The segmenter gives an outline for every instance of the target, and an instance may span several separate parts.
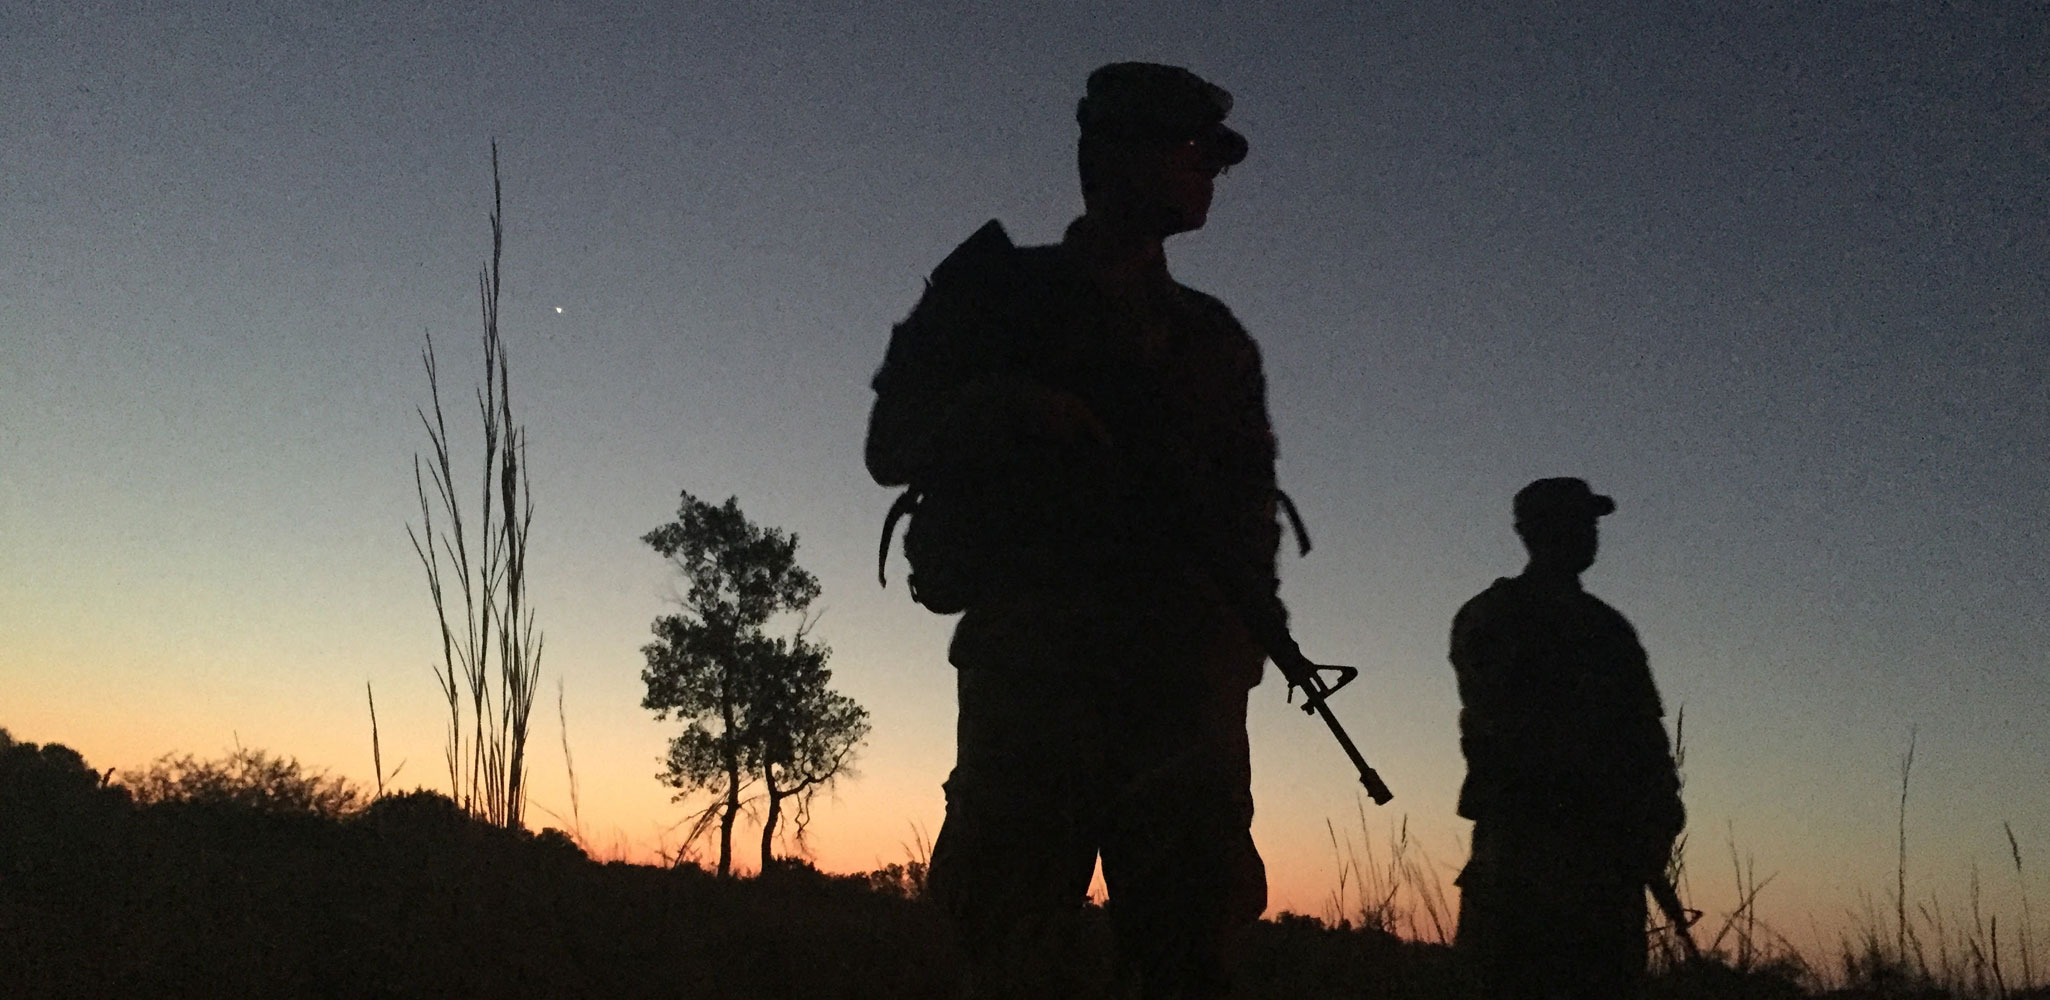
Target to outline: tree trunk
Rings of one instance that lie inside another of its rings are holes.
[[[773,859],[772,849],[774,832],[780,815],[780,804],[785,795],[779,790],[771,774],[765,782],[767,793],[767,808],[763,826],[761,845],[761,870],[766,874]]]
[[[732,833],[740,803],[738,793],[737,778],[729,778],[728,797],[722,811],[719,852],[716,873],[719,877],[727,877],[731,872],[731,853]]]
[[[721,707],[724,730],[722,734],[722,750],[724,754],[728,780],[727,797],[721,821],[720,845],[717,875],[722,878],[731,875],[731,855],[732,831],[740,806],[740,746],[735,731],[734,707],[730,684],[722,684]]]

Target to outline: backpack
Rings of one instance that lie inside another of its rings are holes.
[[[1007,509],[991,509],[989,484],[971,472],[916,478],[895,499],[885,515],[878,547],[878,582],[887,588],[887,561],[898,526],[907,518],[902,547],[910,570],[906,583],[915,602],[939,615],[959,613],[986,596],[992,579],[1004,574],[1000,568],[1014,555],[1005,544],[1021,512],[1013,496]],[[1026,339],[1048,305],[1042,273],[1011,240],[999,222],[992,219],[943,259],[929,280],[927,298],[893,334],[889,363],[916,365],[917,336],[904,333],[935,298],[938,321],[929,325],[948,338],[947,349],[957,354],[952,362],[978,373],[1011,370],[1031,347]],[[1293,500],[1276,488],[1276,500],[1294,534],[1300,555],[1310,552],[1310,540]],[[944,386],[916,386],[908,391],[940,391]]]
[[[949,515],[946,502],[932,503],[925,490],[912,486],[898,496],[886,514],[880,540],[877,565],[879,584],[887,588],[886,566],[894,534],[901,518],[912,516],[911,525],[905,531],[903,549],[911,569],[906,581],[913,600],[934,613],[945,615],[965,611],[978,592],[973,534],[961,530],[962,517]]]
[[[914,601],[937,614],[953,614],[964,610],[979,597],[1000,526],[975,501],[978,490],[961,476],[934,476],[913,481],[894,501],[885,516],[878,552],[878,581],[887,587],[886,565],[897,527],[908,516],[902,548],[910,568],[907,583]],[[948,255],[929,278],[927,297],[893,336],[891,360],[902,364],[903,346],[895,342],[934,298],[945,298],[936,326],[951,339],[950,349],[964,349],[963,328],[974,327],[981,348],[975,367],[995,367],[998,363],[986,349],[1005,336],[1021,278],[1017,249],[999,222],[992,219]],[[926,386],[910,391],[938,391],[945,386]]]

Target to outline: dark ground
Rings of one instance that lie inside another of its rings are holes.
[[[936,910],[917,898],[917,874],[898,868],[865,876],[827,876],[796,862],[751,879],[719,879],[701,870],[593,862],[559,832],[510,832],[476,823],[436,792],[389,796],[343,816],[275,811],[234,802],[165,802],[141,807],[66,750],[9,742],[0,752],[0,997],[266,997],[408,998],[449,997],[954,998],[964,971]],[[1462,996],[1449,950],[1287,915],[1256,926],[1248,940],[1238,996],[1249,998],[1428,998]],[[1021,996],[1109,997],[1108,931],[1100,910],[1083,916],[1078,936]],[[1660,980],[1657,997],[1797,997],[1805,995],[1781,977],[1710,967]]]

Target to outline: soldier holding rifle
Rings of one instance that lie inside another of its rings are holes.
[[[1222,123],[1232,104],[1226,91],[1177,66],[1119,62],[1092,72],[1077,111],[1083,213],[1054,246],[1017,247],[991,222],[940,264],[915,310],[893,330],[868,428],[867,466],[879,484],[909,487],[891,517],[912,516],[904,540],[914,597],[937,612],[964,611],[949,648],[959,692],[957,762],[946,784],[947,814],[931,858],[931,889],[953,919],[984,996],[1030,989],[1018,968],[1079,910],[1100,855],[1121,964],[1148,998],[1223,996],[1229,989],[1233,937],[1265,909],[1265,870],[1252,841],[1246,705],[1266,658],[1261,636],[1287,636],[1274,576],[1279,534],[1274,445],[1258,348],[1223,303],[1173,280],[1162,241],[1204,225],[1217,176],[1246,157],[1247,140]]]
[[[1499,580],[1460,609],[1452,627],[1450,655],[1461,695],[1461,745],[1469,767],[1457,811],[1474,822],[1471,859],[1457,882],[1463,891],[1457,939],[1490,998],[1628,998],[1640,990],[1646,964],[1646,887],[1665,888],[1660,905],[1676,911],[1663,870],[1686,818],[1657,689],[1635,631],[1618,611],[1581,589],[1580,576],[1596,559],[1597,519],[1617,509],[1580,479],[1554,478],[1529,483],[1514,498],[1515,529],[1531,555],[1522,575]]]

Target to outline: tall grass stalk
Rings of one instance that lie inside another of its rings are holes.
[[[1901,760],[1898,817],[1897,881],[1895,898],[1896,906],[1896,956],[1904,956],[1907,952],[1910,934],[1907,920],[1907,907],[1905,885],[1907,854],[1906,814],[1911,773],[1916,744],[1916,729],[1911,726],[1909,744]]]
[[[1911,905],[1906,889],[1907,858],[1906,811],[1917,740],[1912,728],[1909,743],[1901,758],[1896,883],[1891,924],[1878,915],[1870,896],[1864,896],[1863,919],[1853,916],[1851,928],[1840,942],[1841,988],[1882,994],[1921,993],[1973,998],[2044,997],[2036,981],[2037,960],[2032,911],[2019,844],[2009,823],[2002,824],[2020,895],[2021,927],[2005,948],[2001,942],[1999,914],[1986,910],[1978,865],[1971,866],[1964,913],[1958,914],[1934,894]],[[2010,948],[2019,966],[2019,980],[2010,983],[2006,953]]]
[[[1757,911],[1757,902],[1762,892],[1777,876],[1769,875],[1762,881],[1757,877],[1755,859],[1748,855],[1740,855],[1732,827],[1728,841],[1737,902],[1704,950],[1721,956],[1737,971],[1748,972],[1768,958],[1783,961],[1790,949],[1779,935],[1761,924]]]
[[[1441,873],[1424,848],[1409,836],[1406,813],[1388,835],[1389,848],[1385,861],[1377,854],[1363,804],[1356,801],[1360,834],[1357,846],[1350,834],[1341,839],[1327,818],[1327,830],[1338,866],[1337,886],[1326,902],[1327,919],[1340,926],[1355,926],[1413,940],[1450,944],[1455,926],[1455,911],[1447,897]]]
[[[580,787],[567,734],[564,679],[558,676],[558,721],[571,802],[572,822],[581,847],[583,837],[580,806]]]
[[[499,327],[503,239],[502,195],[496,143],[492,143],[493,199],[490,260],[478,276],[485,378],[474,391],[483,437],[483,458],[476,533],[472,540],[459,499],[432,338],[427,335],[422,357],[430,388],[430,408],[415,409],[428,435],[432,453],[424,478],[417,453],[414,468],[422,521],[420,530],[406,529],[424,569],[440,632],[442,658],[433,668],[449,713],[445,752],[452,798],[473,814],[509,829],[523,826],[526,791],[526,741],[543,648],[527,593],[527,546],[533,510],[526,460],[526,433],[513,417],[508,363]],[[462,603],[457,614],[443,572],[445,558]],[[435,510],[439,510],[447,526],[437,530]],[[431,481],[438,504],[430,503],[427,483]]]
[[[2033,929],[2034,925],[2021,854],[2010,823],[2003,821],[2003,829],[2008,843],[2020,893],[2022,919],[2018,945],[2022,976],[2021,989],[2035,989],[2036,983],[2033,962]]]
[[[1650,932],[1657,945],[1653,952],[1658,965],[1669,969],[1681,966],[1689,958],[1692,926],[1702,915],[1700,910],[1693,908],[1686,859],[1688,836],[1684,829],[1673,839],[1662,875],[1681,900],[1687,922],[1683,924],[1668,921],[1658,907],[1648,909],[1648,918],[1655,923]],[[1671,750],[1678,791],[1684,794],[1686,776],[1685,705],[1676,710]]]
[[[384,773],[381,757],[381,744],[371,683],[366,679],[366,697],[368,704],[372,735],[373,763],[376,780],[376,796],[381,799],[384,795]]]

